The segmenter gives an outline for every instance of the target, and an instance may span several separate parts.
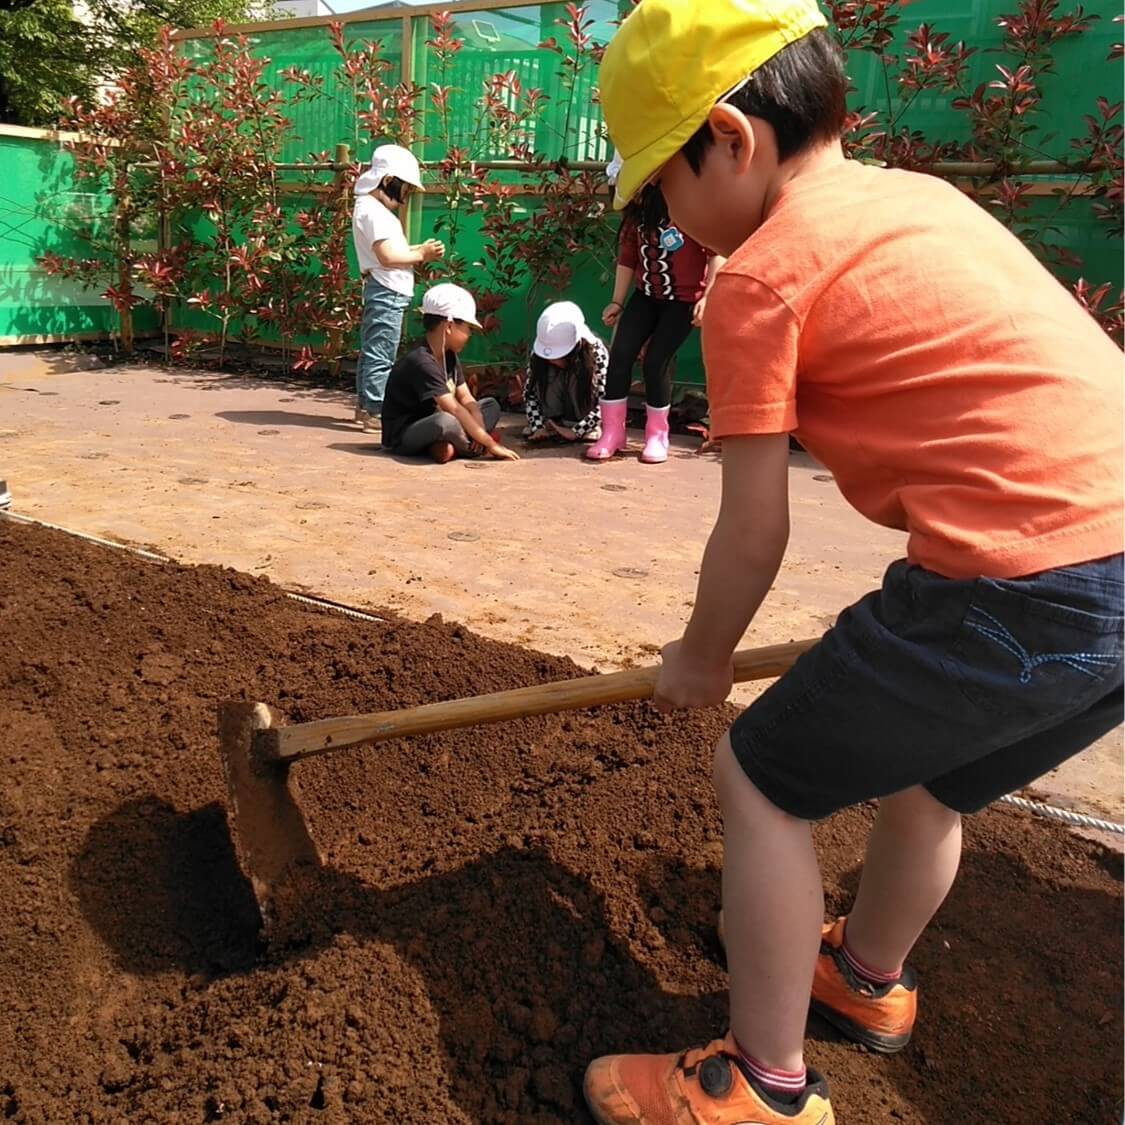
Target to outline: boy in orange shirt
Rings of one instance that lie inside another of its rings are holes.
[[[906,957],[952,886],[961,853],[961,816],[1027,784],[1115,727],[1122,720],[1122,356],[1097,325],[1012,235],[950,185],[926,176],[870,167],[845,159],[840,142],[848,83],[814,0],[643,0],[611,42],[602,65],[602,101],[611,136],[623,159],[617,205],[658,182],[677,227],[730,262],[716,280],[703,323],[713,435],[724,440],[721,510],[703,559],[694,611],[682,639],[665,648],[656,702],[665,709],[718,705],[732,684],[731,656],[776,576],[788,539],[788,434],[793,433],[832,471],[846,499],[874,522],[909,532],[907,559],[891,565],[880,588],[843,613],[821,642],[737,720],[715,750],[714,776],[725,825],[723,904],[730,983],[730,1032],[707,1046],[674,1054],[610,1056],[593,1061],[585,1079],[586,1100],[602,1125],[829,1125],[834,1120],[826,1083],[803,1065],[803,1036],[809,1003],[846,1035],[879,1052],[897,1052],[911,1037],[919,990]],[[856,900],[849,916],[824,925],[824,900],[808,822],[875,797],[881,802]]]

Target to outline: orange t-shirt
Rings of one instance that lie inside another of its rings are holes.
[[[949,578],[1014,577],[1116,554],[1123,542],[1123,356],[1098,325],[1012,234],[953,186],[927,175],[880,169],[849,161],[802,175],[786,186],[764,223],[731,258],[715,282],[706,311],[703,344],[714,437],[791,432],[832,471],[846,500],[877,524],[909,532],[908,559]]]

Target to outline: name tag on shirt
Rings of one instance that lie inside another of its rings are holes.
[[[659,243],[662,249],[670,253],[676,252],[683,248],[685,244],[685,239],[681,232],[676,227],[672,226],[662,231],[659,237]]]

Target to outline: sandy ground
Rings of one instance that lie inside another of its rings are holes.
[[[439,612],[495,639],[529,645],[603,670],[655,661],[660,645],[678,634],[690,608],[700,556],[718,504],[720,468],[716,457],[695,455],[696,440],[677,439],[667,466],[644,466],[631,456],[603,465],[587,464],[568,449],[535,450],[518,463],[460,462],[441,467],[389,457],[351,423],[351,398],[342,392],[276,381],[137,366],[91,370],[73,356],[0,352],[0,477],[8,480],[15,512],[94,535],[147,547],[185,562],[213,562],[269,577],[289,587],[363,607],[388,607],[417,620]],[[903,535],[871,526],[845,504],[825,470],[803,455],[792,456],[793,534],[785,565],[745,644],[771,644],[819,634],[841,608],[876,584],[886,564],[903,552]],[[1052,802],[1120,820],[1123,815],[1121,730],[1038,786]],[[522,419],[509,415],[503,427],[516,447]],[[737,688],[736,701],[745,702],[757,689]]]

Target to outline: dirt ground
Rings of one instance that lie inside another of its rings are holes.
[[[303,943],[269,951],[258,942],[254,904],[232,856],[215,731],[215,705],[224,698],[263,699],[295,721],[413,703],[577,674],[571,661],[482,639],[458,624],[361,623],[299,607],[263,578],[217,568],[153,564],[55,533],[0,520],[0,901],[0,1114],[14,1122],[364,1122],[538,1125],[586,1122],[578,1085],[586,1060],[607,1050],[679,1047],[722,1031],[725,979],[713,930],[723,849],[707,759],[729,709],[668,719],[639,704],[353,750],[298,765],[305,809],[331,867],[302,910]],[[1002,809],[971,819],[961,880],[916,952],[923,1011],[914,1041],[902,1055],[883,1060],[844,1043],[814,1017],[809,1024],[809,1060],[828,1075],[843,1125],[1058,1122],[1104,1124],[1122,1112],[1121,856],[1053,825]],[[856,883],[868,809],[837,816],[816,828],[830,910],[845,910]]]
[[[351,400],[344,392],[310,384],[133,366],[87,369],[82,357],[58,353],[0,352],[0,478],[8,478],[18,512],[113,540],[143,545],[185,562],[223,564],[349,604],[396,610],[416,621],[440,613],[494,639],[529,646],[603,669],[656,661],[660,645],[679,634],[690,607],[700,556],[717,507],[720,467],[716,458],[694,456],[697,440],[676,438],[668,466],[642,466],[633,456],[602,465],[586,464],[569,449],[535,450],[516,466],[471,461],[440,467],[390,458],[351,423]],[[902,553],[903,536],[871,525],[847,506],[821,466],[794,454],[791,471],[793,534],[785,565],[745,644],[771,644],[820,634],[844,606],[876,585],[886,565]],[[1117,732],[1039,784],[1045,799],[1120,822],[1124,814],[1121,731]],[[517,444],[519,420],[509,415],[503,426]],[[759,689],[746,686],[733,699],[745,704]]]

